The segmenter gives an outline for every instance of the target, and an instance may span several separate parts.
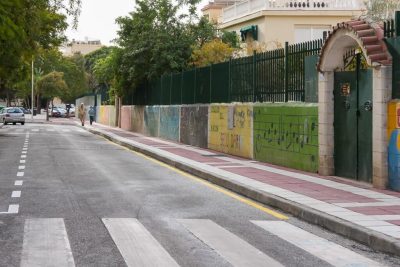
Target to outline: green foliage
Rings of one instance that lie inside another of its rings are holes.
[[[51,99],[59,95],[63,92],[67,90],[67,85],[64,79],[64,73],[60,72],[53,71],[45,75],[38,80],[36,85],[42,94],[42,95],[48,99]]]
[[[107,57],[113,53],[116,53],[116,47],[103,47],[90,53],[84,56],[84,67],[87,73],[88,84],[90,92],[94,92],[99,93],[104,90],[108,90],[109,85],[102,82],[98,80],[94,72],[95,65],[96,65],[99,60],[102,60]]]
[[[237,49],[240,48],[240,43],[239,36],[235,33],[237,32],[222,31],[222,34],[221,39],[223,43],[230,45],[230,47]]]
[[[229,45],[224,43],[218,39],[214,39],[214,40],[206,43],[201,47],[193,51],[192,57],[193,63],[196,67],[200,67],[218,63],[226,61],[230,58],[234,50]]]
[[[119,17],[116,22],[120,25],[118,44],[121,48],[117,57],[119,68],[117,75],[119,81],[116,85],[120,92],[123,92],[122,88],[129,90],[133,90],[140,85],[152,79],[157,78],[166,73],[181,71],[188,68],[192,51],[192,46],[196,44],[200,45],[211,38],[211,26],[201,19],[199,26],[195,26],[193,22],[194,16],[193,8],[200,1],[180,1],[181,3],[165,0],[136,0],[137,8],[126,17]],[[189,5],[189,14],[185,14],[182,5]]]
[[[68,25],[66,21],[67,18],[65,14],[73,16],[76,23],[80,9],[81,0],[70,0],[66,1],[58,0],[0,0],[0,83],[1,85],[0,90],[10,90],[11,88],[20,87],[20,81],[16,82],[13,77],[15,72],[20,71],[23,65],[29,63],[34,55],[38,54],[40,49],[48,49],[59,46],[65,39],[64,32]]]

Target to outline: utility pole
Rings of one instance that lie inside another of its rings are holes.
[[[31,118],[33,122],[34,106],[34,61],[32,57],[31,76],[31,98],[32,96],[31,101]]]

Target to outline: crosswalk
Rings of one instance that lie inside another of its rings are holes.
[[[39,219],[26,219],[24,230],[23,250],[21,256],[21,266],[51,266],[68,267],[75,266],[73,255],[64,221],[62,218],[43,218]],[[179,259],[172,256],[167,250],[137,218],[103,218],[102,221],[109,234],[125,262],[127,266],[153,266],[172,267],[179,266]],[[186,234],[191,235],[202,242],[220,257],[233,266],[261,266],[284,266],[279,260],[274,259],[274,255],[268,255],[233,233],[209,219],[176,219],[175,221],[185,230]],[[284,221],[249,221],[266,234],[265,238],[271,235],[277,236],[283,240],[324,261],[327,266],[354,266],[363,267],[372,266],[376,267],[382,265],[351,250],[301,229]],[[299,262],[298,266],[305,266]]]

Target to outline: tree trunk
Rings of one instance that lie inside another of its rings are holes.
[[[49,121],[49,109],[48,111],[49,104],[49,100],[47,100],[46,103],[46,121]]]
[[[41,114],[40,109],[41,111],[40,105],[41,107],[40,103],[41,105],[40,100],[40,94],[37,94],[37,98],[36,103],[37,114]]]

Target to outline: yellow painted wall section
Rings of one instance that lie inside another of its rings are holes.
[[[233,155],[249,158],[253,158],[252,129],[253,106],[249,104],[234,104],[230,105],[210,105],[209,110],[209,121],[208,144],[208,148]]]
[[[400,100],[393,100],[389,102],[388,106],[388,110],[387,135],[389,141],[391,136],[391,135],[394,130],[396,129],[400,129]],[[400,150],[400,138],[397,145]]]

